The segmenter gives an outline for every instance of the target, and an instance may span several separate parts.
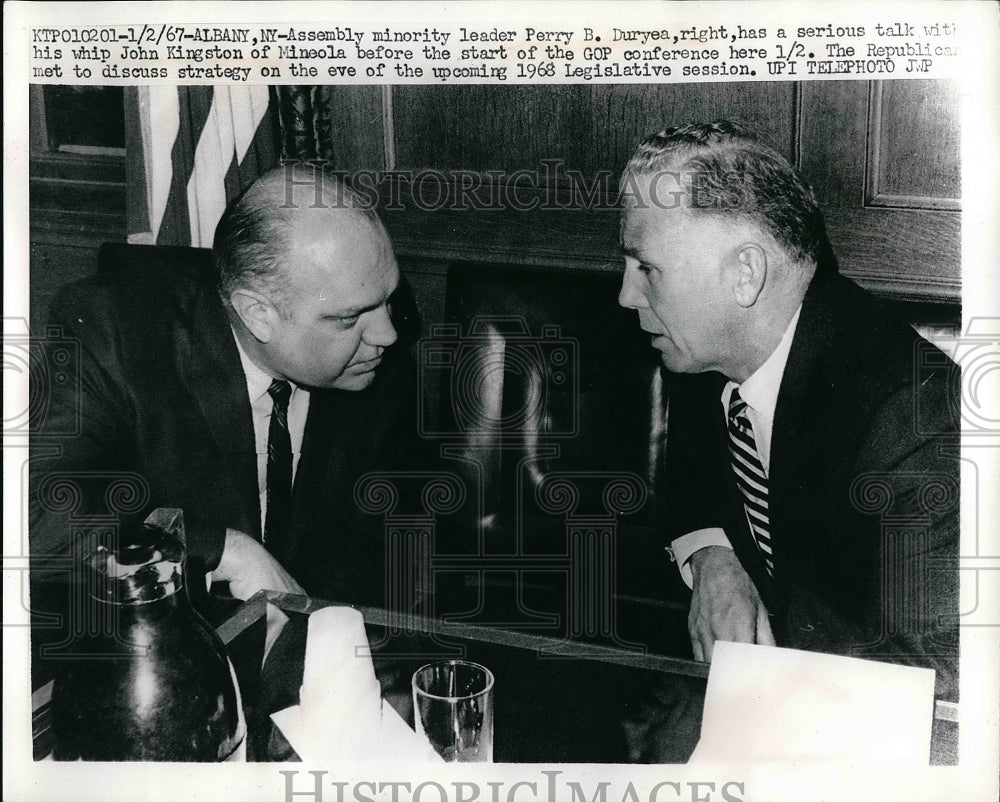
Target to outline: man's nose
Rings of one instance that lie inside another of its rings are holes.
[[[393,344],[397,338],[397,332],[392,322],[388,306],[383,306],[376,310],[369,324],[365,329],[364,338],[370,345],[384,348]]]
[[[647,306],[644,293],[638,288],[635,274],[637,271],[633,268],[626,266],[623,276],[621,289],[618,298],[619,305],[628,309],[638,309]]]

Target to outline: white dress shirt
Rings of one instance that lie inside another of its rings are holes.
[[[255,365],[245,352],[238,338],[234,332],[251,405],[257,460],[257,471],[262,533],[266,516],[267,490],[267,460],[269,423],[273,408],[273,399],[267,391],[274,379]],[[287,416],[293,459],[293,483],[301,451],[309,403],[309,392],[290,382],[291,390]]]
[[[741,397],[747,403],[747,415],[752,426],[758,453],[766,475],[769,475],[770,451],[775,408],[782,378],[801,311],[801,304],[794,314],[776,348],[762,365],[740,385],[731,381],[726,384],[721,395],[722,413],[727,422],[730,398],[734,389],[739,388]],[[704,547],[716,545],[732,548],[723,528],[711,527],[688,533],[676,539],[672,544],[671,551],[686,584],[691,588],[693,581],[690,559],[695,552]]]

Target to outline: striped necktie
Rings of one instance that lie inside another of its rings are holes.
[[[292,474],[293,458],[287,416],[292,389],[288,381],[274,380],[267,391],[272,396],[273,404],[268,433],[266,510],[264,534],[264,542],[267,548],[280,562],[284,563],[285,536],[291,516]]]
[[[747,415],[747,404],[740,396],[738,388],[733,388],[729,404],[728,427],[731,462],[738,485],[744,498],[744,506],[754,539],[765,562],[769,573],[773,573],[773,560],[770,533],[768,491],[768,481],[758,453],[751,423]]]

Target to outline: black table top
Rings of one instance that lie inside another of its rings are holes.
[[[494,672],[494,758],[497,762],[624,763],[669,756],[672,762],[685,760],[697,741],[708,666],[691,660],[651,654],[637,646],[624,647],[574,641],[476,624],[408,621],[374,608],[360,608],[365,617],[376,670],[385,699],[412,725],[411,678],[414,671],[431,660],[457,658],[480,662]],[[274,596],[270,597],[290,618],[268,656],[257,687],[244,694],[250,733],[250,757],[259,760],[291,760],[297,757],[270,722],[268,714],[297,703],[302,678],[308,613],[326,604],[301,597]],[[244,610],[219,630],[232,649],[260,614]],[[669,744],[650,744],[649,739],[668,735]]]

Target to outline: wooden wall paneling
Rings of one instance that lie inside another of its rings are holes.
[[[457,212],[426,213],[416,208],[400,211],[385,211],[382,216],[399,258],[409,260],[458,261],[473,262],[485,266],[496,264],[591,270],[602,272],[620,271],[624,265],[618,243],[619,217],[617,210],[560,212],[539,210],[524,213],[513,210],[481,213]]]
[[[828,209],[825,214],[829,236],[840,263],[841,272],[857,280],[867,288],[899,298],[959,302],[961,297],[960,243],[961,237],[959,216],[951,213],[897,209],[855,209]]]
[[[593,144],[588,167],[591,171],[608,169],[618,174],[643,138],[667,127],[688,123],[730,119],[742,122],[756,130],[789,159],[794,159],[796,84],[789,82],[641,85],[595,85],[591,90],[590,104],[594,110],[592,116],[595,127],[589,137]]]
[[[953,88],[938,82],[828,82],[677,85],[576,85],[572,87],[397,87],[392,90],[392,136],[397,168],[484,171],[540,170],[542,159],[558,158],[590,178],[606,170],[613,190],[619,172],[640,138],[667,125],[724,117],[740,119],[757,129],[796,164],[814,188],[827,217],[830,234],[844,272],[870,287],[895,296],[955,303],[960,297],[960,216],[948,210],[949,192],[957,192],[957,159],[943,132],[954,128],[957,99]],[[578,209],[526,212],[513,209],[430,213],[411,208],[386,214],[388,226],[401,258],[503,264],[619,271],[616,210]],[[866,187],[878,175],[878,196],[918,189],[921,195],[892,195],[889,203],[866,203]],[[913,197],[932,199],[914,205]]]
[[[827,220],[829,233],[843,272],[872,289],[896,296],[957,302],[961,294],[960,219],[957,199],[941,196],[957,189],[958,153],[943,134],[957,125],[958,97],[947,83],[931,81],[844,82],[803,82],[799,116],[801,172],[813,187]]]
[[[914,80],[875,82],[872,87],[869,116],[868,173],[866,204],[874,206],[926,209],[956,210],[961,209],[959,97],[958,88],[953,82]]]
[[[800,83],[799,136],[799,170],[813,189],[819,203],[824,210],[836,208],[859,208],[864,201],[866,144],[869,101],[869,83],[862,81],[813,81]]]
[[[560,159],[567,169],[576,169],[589,176],[607,170],[617,176],[641,139],[670,125],[727,118],[740,120],[755,128],[788,157],[793,159],[795,142],[795,83],[759,83],[743,84],[643,85],[601,85],[483,87],[479,86],[395,87],[392,97],[397,168],[496,170],[539,169],[543,159]]]
[[[316,87],[317,101],[325,108],[337,110],[331,116],[329,128],[330,146],[334,155],[332,167],[350,172],[358,170],[380,170],[386,168],[384,138],[385,134],[383,92],[380,86],[351,86],[325,85]]]
[[[593,147],[580,132],[589,129],[588,118],[590,113],[586,86],[529,86],[485,87],[473,85],[450,86],[398,86],[392,94],[397,169],[419,168],[515,171],[519,169],[541,169],[542,159],[560,159],[570,168],[580,169],[586,151]]]

